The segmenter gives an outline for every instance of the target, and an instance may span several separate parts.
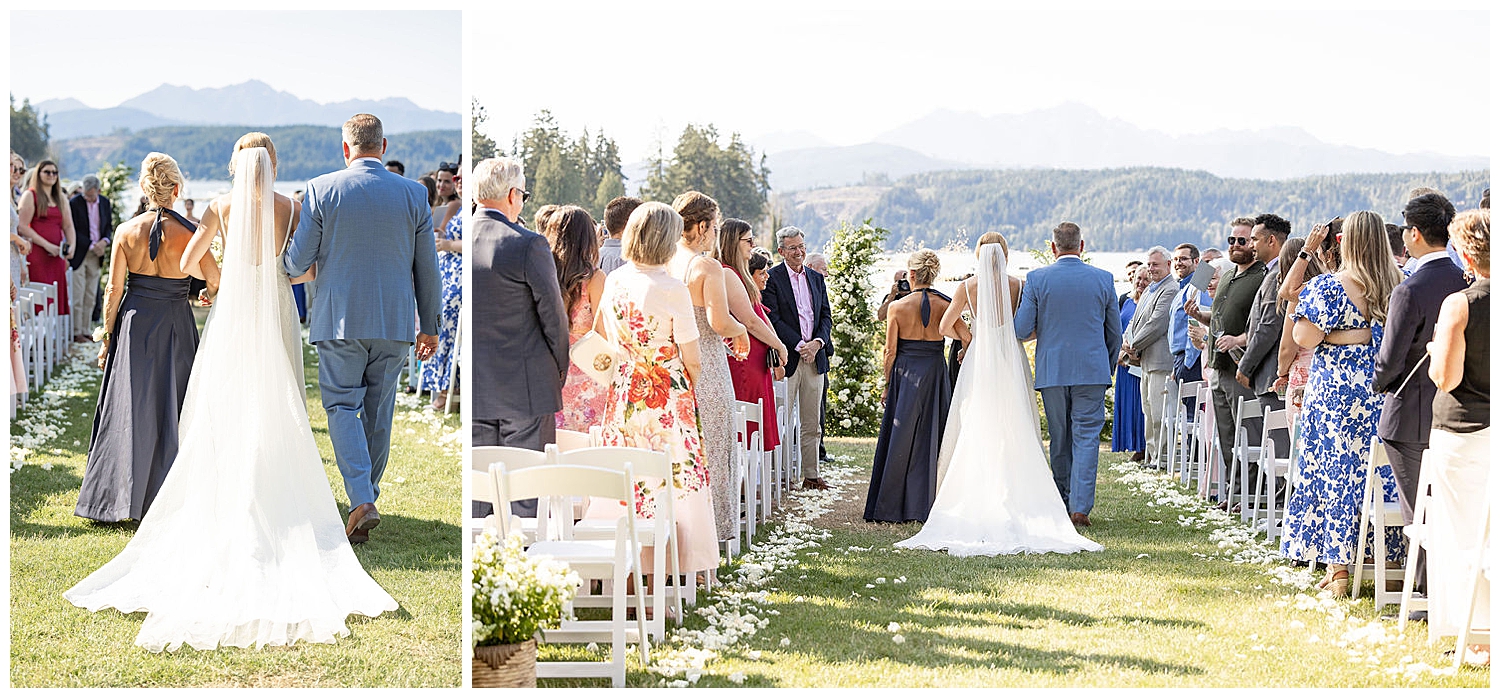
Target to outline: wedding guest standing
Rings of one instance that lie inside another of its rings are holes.
[[[780,443],[776,421],[773,370],[785,361],[786,349],[771,327],[769,319],[761,302],[762,291],[752,275],[752,263],[763,272],[766,260],[754,254],[754,238],[751,226],[743,220],[731,218],[723,222],[718,235],[714,256],[724,267],[724,281],[732,315],[746,327],[751,345],[745,358],[729,357],[729,365],[736,400],[762,404],[761,424],[766,426],[762,436],[762,449],[770,452]],[[748,430],[749,436],[757,433],[758,426]]]
[[[650,201],[634,209],[622,235],[622,253],[627,263],[607,276],[594,330],[619,346],[621,359],[609,392],[602,421],[603,445],[645,448],[667,452],[673,463],[678,560],[681,571],[710,573],[718,567],[718,541],[709,491],[711,472],[706,464],[693,393],[702,380],[699,334],[701,315],[696,316],[690,290],[669,268],[683,231],[683,219],[670,206]],[[655,509],[653,491],[639,489],[634,505],[637,515],[651,517]]]
[[[826,453],[826,449],[821,435],[826,433],[827,409],[827,399],[830,382],[824,379],[819,412],[819,428],[818,455],[820,462],[834,462]],[[826,256],[820,253],[812,253],[807,255],[805,263],[806,267],[818,273],[826,279],[828,275],[828,260]],[[823,348],[823,352],[829,358],[833,357],[834,346],[830,343]]]
[[[13,285],[25,282],[24,266],[23,262],[33,247],[31,241],[20,233],[20,218],[15,191],[23,179],[26,169],[24,158],[12,150],[10,165],[11,195],[7,197],[10,205],[10,275]]]
[[[1023,341],[1036,340],[1035,390],[1040,391],[1050,433],[1050,455],[1055,483],[1075,525],[1091,526],[1089,515],[1094,503],[1100,440],[1104,419],[1104,397],[1121,344],[1121,327],[1113,286],[1113,275],[1081,261],[1084,243],[1079,226],[1065,221],[1054,228],[1051,250],[1057,261],[1028,274],[1014,323],[1017,337]]]
[[[195,224],[199,223],[201,218],[194,216],[195,200],[191,199],[183,199],[184,213],[184,218]],[[84,188],[85,195],[88,190],[88,177],[85,177]],[[75,220],[79,219],[75,214]]]
[[[435,244],[442,291],[438,344],[433,354],[422,366],[419,388],[432,391],[431,409],[443,412],[447,407],[447,394],[452,384],[457,335],[462,305],[463,271],[463,215],[453,215],[448,220],[446,227],[438,232]],[[456,185],[461,196],[461,179],[455,179]]]
[[[1113,409],[1113,427],[1111,445],[1112,452],[1130,452],[1135,463],[1145,459],[1145,419],[1141,399],[1140,377],[1130,371],[1130,364],[1121,356],[1115,368],[1115,391]],[[1127,271],[1127,278],[1132,286],[1131,290],[1120,295],[1118,299],[1119,310],[1122,326],[1128,327],[1137,311],[1138,303],[1151,283],[1148,275],[1138,265]]]
[[[442,162],[434,173],[438,203],[433,212],[434,230],[446,230],[448,221],[459,214],[461,206],[461,195],[458,189],[458,163]]]
[[[549,230],[544,234],[551,242],[558,280],[569,319],[569,342],[571,346],[591,330],[603,291],[606,273],[597,268],[598,244],[594,220],[583,208],[570,205],[561,208],[549,221]],[[562,408],[556,415],[556,428],[588,433],[591,426],[600,424],[608,395],[607,387],[600,385],[580,368],[570,363],[567,377],[562,390]]]
[[[150,210],[120,225],[111,257],[111,270],[103,313],[107,333],[98,357],[104,372],[91,433],[86,468],[74,515],[102,522],[139,520],[147,513],[176,456],[178,447],[178,420],[198,345],[198,331],[189,302],[190,275],[183,269],[183,255],[196,227],[171,209],[184,184],[176,161],[155,151],[144,159],[138,179],[151,204]],[[219,269],[211,253],[205,251],[197,264],[207,282],[210,297],[218,291]]]
[[[472,445],[477,446],[511,446],[540,451],[555,440],[555,413],[562,407],[561,390],[569,367],[567,317],[552,254],[545,239],[517,222],[527,195],[521,162],[510,158],[490,158],[477,164],[472,175],[476,185],[474,195],[479,207],[471,220],[472,245],[471,282],[476,302],[472,304]],[[535,501],[512,503],[512,512],[522,516],[535,515]],[[491,509],[488,503],[475,502],[474,516],[485,517]]]
[[[1321,275],[1308,283],[1300,295],[1293,335],[1300,346],[1316,348],[1302,418],[1302,444],[1295,463],[1300,483],[1288,497],[1281,554],[1294,560],[1323,563],[1328,569],[1319,587],[1331,590],[1336,597],[1349,594],[1349,565],[1362,562],[1354,559],[1360,502],[1366,479],[1366,462],[1383,400],[1374,387],[1375,357],[1383,341],[1389,299],[1402,274],[1393,264],[1382,220],[1373,212],[1361,211],[1343,220],[1341,244],[1344,266],[1338,273]],[[1389,528],[1386,535],[1390,561],[1399,560],[1405,552],[1401,529]],[[1386,501],[1396,502],[1396,489],[1388,466],[1382,466]]]
[[[1279,286],[1283,289],[1278,300],[1281,304],[1282,336],[1278,348],[1278,379],[1273,389],[1284,390],[1288,422],[1295,430],[1302,407],[1314,353],[1313,349],[1298,345],[1293,337],[1297,297],[1307,282],[1325,272],[1316,256],[1302,254],[1311,238],[1292,238],[1283,246],[1278,266]],[[1288,285],[1288,278],[1293,279],[1292,285]]]
[[[1488,208],[1461,212],[1448,228],[1465,267],[1477,278],[1471,286],[1444,299],[1430,347],[1432,358],[1427,373],[1438,389],[1433,406],[1433,425],[1423,468],[1431,468],[1432,496],[1427,515],[1428,534],[1424,543],[1429,557],[1428,614],[1429,631],[1436,636],[1458,635],[1463,622],[1474,566],[1482,554],[1478,535],[1487,506],[1491,452],[1489,428],[1490,397],[1489,252],[1490,217]],[[1480,583],[1472,627],[1489,628],[1490,585]]]
[[[599,268],[607,274],[622,266],[624,262],[622,255],[621,236],[631,213],[642,203],[639,198],[622,196],[613,199],[605,206],[604,223],[608,236],[601,240],[599,254]]]
[[[1251,242],[1257,261],[1266,264],[1266,273],[1254,297],[1246,325],[1245,351],[1236,364],[1236,382],[1255,394],[1264,412],[1285,409],[1284,401],[1273,389],[1279,374],[1277,359],[1284,321],[1278,295],[1281,277],[1278,270],[1280,252],[1290,233],[1290,223],[1276,214],[1257,215],[1251,235]],[[1269,432],[1277,453],[1284,458],[1290,452],[1290,436],[1286,430],[1280,429]]]
[[[385,168],[389,171],[404,177],[405,171],[404,164],[398,160],[392,159],[386,161]]]
[[[819,417],[831,346],[832,316],[823,275],[804,266],[807,251],[804,234],[799,228],[788,226],[776,231],[778,251],[784,262],[771,268],[763,297],[770,318],[779,338],[790,351],[787,357],[787,396],[789,409],[796,410],[801,423],[799,460],[803,478],[802,488],[828,489],[820,475],[818,450],[822,435]]]
[[[690,191],[676,197],[672,206],[683,220],[683,230],[676,244],[676,250],[669,264],[669,271],[688,287],[697,323],[701,372],[694,384],[705,464],[708,470],[711,497],[718,540],[727,541],[737,537],[739,523],[733,515],[733,501],[739,497],[734,479],[736,457],[732,413],[736,396],[729,369],[725,338],[732,340],[734,356],[744,358],[750,349],[745,326],[735,319],[730,310],[722,265],[703,254],[713,246],[719,224],[719,207],[713,199],[699,192]]]
[[[1150,284],[1142,297],[1129,325],[1123,325],[1122,354],[1140,367],[1143,375],[1140,399],[1145,419],[1145,462],[1154,467],[1163,468],[1162,424],[1164,417],[1163,395],[1171,375],[1172,359],[1168,334],[1172,301],[1179,289],[1170,274],[1170,255],[1164,247],[1156,246],[1147,251],[1147,262],[1137,273],[1137,277],[1144,275]]]
[[[59,178],[58,166],[52,160],[43,160],[38,165],[20,198],[18,227],[20,234],[33,244],[27,257],[29,278],[32,283],[51,285],[57,289],[56,311],[60,315],[70,315],[69,289],[66,277],[72,241],[75,236],[70,207],[65,205]]]
[[[1387,394],[1377,430],[1387,452],[1396,481],[1405,525],[1413,523],[1414,505],[1425,451],[1432,426],[1437,387],[1417,365],[1425,361],[1439,313],[1446,299],[1468,287],[1462,270],[1448,258],[1449,226],[1455,215],[1454,206],[1439,194],[1429,194],[1410,200],[1402,213],[1406,223],[1403,244],[1417,262],[1409,276],[1394,288],[1390,302],[1385,337],[1375,361],[1375,390]],[[1416,591],[1426,592],[1425,562],[1420,554],[1416,563]]]
[[[1200,262],[1200,253],[1195,245],[1184,243],[1173,249],[1172,266],[1179,290],[1172,301],[1172,312],[1169,324],[1169,347],[1173,357],[1172,379],[1187,382],[1202,380],[1201,352],[1188,341],[1188,318],[1184,308],[1185,302],[1191,297],[1195,297],[1206,306],[1212,301],[1203,297],[1196,287],[1189,290],[1191,280]],[[1196,397],[1182,396],[1191,409],[1196,403]]]
[[[90,319],[93,315],[95,302],[99,288],[103,257],[108,252],[113,231],[112,205],[108,197],[100,197],[100,182],[97,176],[91,174],[82,178],[82,194],[70,200],[71,218],[75,221],[76,235],[70,262],[73,273],[69,293],[72,299],[71,312],[74,318],[74,342],[91,342]],[[188,220],[196,224],[189,208]]]
[[[889,306],[884,357],[883,417],[875,452],[864,514],[865,521],[900,522],[926,520],[936,496],[938,460],[952,396],[940,326],[951,300],[931,287],[940,270],[940,260],[934,252],[924,249],[912,254],[907,262],[912,293]]]

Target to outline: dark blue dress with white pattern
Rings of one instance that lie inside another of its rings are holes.
[[[453,355],[462,302],[462,254],[444,251],[436,253],[441,280],[442,300],[437,348],[430,359],[423,364],[420,376],[420,390],[446,391],[449,387],[451,378],[450,366]],[[448,240],[462,241],[463,215],[453,215],[446,227],[444,238]]]
[[[1384,322],[1367,322],[1333,274],[1324,274],[1310,281],[1301,293],[1294,318],[1307,319],[1326,333],[1343,329],[1371,329],[1372,343],[1359,345],[1321,344],[1315,348],[1302,416],[1302,444],[1296,460],[1300,479],[1288,499],[1282,554],[1292,559],[1342,565],[1354,562],[1358,524],[1372,439],[1385,398],[1373,389],[1374,359],[1383,338]],[[1388,560],[1404,558],[1404,543],[1400,528],[1387,529]],[[1394,479],[1389,465],[1381,466],[1385,502],[1397,502]]]

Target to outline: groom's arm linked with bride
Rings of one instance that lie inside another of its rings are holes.
[[[1083,241],[1078,225],[1065,222],[1054,229],[1051,247],[1057,262],[1028,273],[1015,319],[1015,334],[1022,340],[1036,339],[1035,389],[1041,394],[1050,434],[1049,452],[1055,483],[1076,525],[1089,525],[1088,515],[1093,508],[1099,446],[1104,419],[1104,394],[1112,382],[1115,359],[1120,353],[1122,330],[1112,274],[1082,261]]]
[[[317,265],[319,290],[312,306],[309,340],[318,350],[321,399],[328,416],[328,430],[351,509],[345,532],[352,543],[364,542],[380,520],[375,505],[388,456],[397,380],[414,340],[419,360],[427,360],[436,348],[440,305],[440,284],[431,214],[424,185],[386,170],[381,159],[388,147],[379,118],[359,113],[342,126],[346,169],[317,177],[306,184],[302,216],[284,256],[284,272],[295,278]],[[413,316],[421,327],[413,338]]]

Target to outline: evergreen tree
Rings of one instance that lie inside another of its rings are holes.
[[[479,104],[478,99],[471,99],[471,162],[475,163],[493,157],[498,157],[504,154],[496,142],[482,133],[480,129],[489,119],[483,106]]]
[[[21,108],[17,110],[12,93],[10,97],[10,136],[11,149],[25,158],[28,163],[34,163],[47,157],[50,143],[50,128],[45,115],[40,114],[30,105],[29,98],[23,100]]]
[[[713,125],[699,126],[690,124],[686,127],[673,151],[670,162],[665,162],[660,151],[649,163],[647,181],[640,192],[643,199],[671,202],[678,194],[692,190],[703,192],[717,201],[724,216],[759,222],[766,215],[769,190],[769,172],[763,155],[757,162],[755,154],[741,139],[738,133],[731,134],[727,147],[719,145],[719,134]]]

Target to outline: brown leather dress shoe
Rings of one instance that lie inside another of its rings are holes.
[[[351,511],[346,529],[346,535],[351,544],[357,544],[367,542],[369,538],[369,531],[380,523],[380,517],[373,503],[366,503],[358,506]]]
[[[1087,514],[1076,512],[1071,514],[1071,522],[1076,526],[1087,527],[1091,526],[1091,522]]]
[[[822,478],[805,478],[802,483],[802,489],[811,489],[826,490],[830,488]]]

